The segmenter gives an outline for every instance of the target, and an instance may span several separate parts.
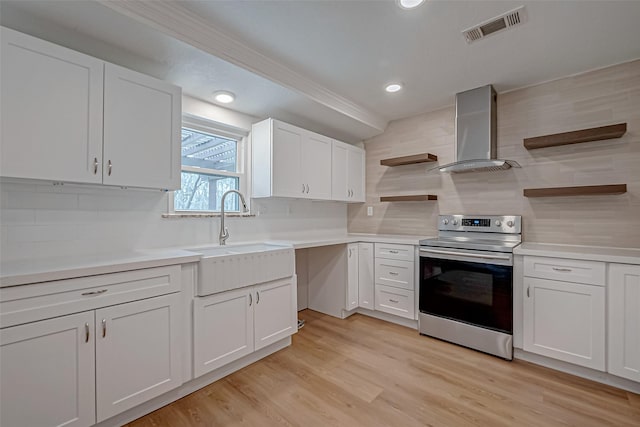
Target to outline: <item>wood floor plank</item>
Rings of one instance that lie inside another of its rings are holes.
[[[307,323],[293,338],[292,345],[225,378],[129,424],[130,427],[297,426],[435,426],[510,426],[544,427],[567,426],[640,426],[640,395],[618,389],[518,360],[511,362],[420,335],[414,330],[361,315],[355,315],[343,320],[306,310],[299,314]]]

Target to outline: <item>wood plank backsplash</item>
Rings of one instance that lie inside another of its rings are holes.
[[[454,162],[454,108],[450,107],[421,115],[391,122],[384,133],[365,142],[366,156],[366,203],[350,205],[348,211],[348,232],[437,235],[436,221],[439,214],[514,214],[523,216],[524,241],[640,248],[640,60],[629,62],[498,95],[498,157],[518,161],[523,168],[504,171],[460,174],[425,173],[426,168]],[[628,125],[627,133],[620,139],[590,142],[528,151],[523,145],[524,138],[612,124],[624,122]],[[620,195],[531,198],[523,198],[523,188],[611,184],[627,183],[628,192]],[[416,154],[425,152],[438,155],[438,164],[431,163],[391,167],[380,166],[380,159]],[[379,202],[381,196],[404,195],[411,194],[437,194],[438,202]],[[366,216],[367,206],[373,206],[374,216]]]

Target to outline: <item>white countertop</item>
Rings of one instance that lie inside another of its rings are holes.
[[[200,259],[200,255],[196,252],[198,248],[217,246],[213,244],[189,246],[190,251],[180,248],[173,248],[113,254],[99,254],[71,257],[58,257],[24,260],[16,262],[4,263],[0,266],[0,287],[12,286],[58,280],[130,270],[156,267],[160,266],[196,262]],[[270,239],[264,243],[281,244],[300,249],[358,242],[373,242],[418,245],[420,240],[428,237],[421,236],[360,234],[347,234],[336,236],[326,236],[304,239],[284,239],[280,240]],[[233,242],[228,245],[242,245],[262,242]]]
[[[317,247],[351,243],[358,242],[366,242],[389,243],[397,244],[418,245],[420,240],[428,238],[433,236],[390,235],[385,235],[350,233],[350,234],[338,236],[327,236],[304,239],[295,239],[269,240],[268,243],[292,245],[296,249],[303,249]]]
[[[629,264],[640,264],[640,249],[630,248],[621,248],[590,246],[565,245],[557,244],[529,243],[525,242],[514,249],[514,255],[527,255],[584,260],[588,260]]]
[[[86,256],[46,258],[7,263],[0,266],[0,287],[11,286],[101,274],[130,270],[193,262],[197,262],[200,258],[199,254],[182,250],[151,250],[147,251],[112,254],[103,254]]]

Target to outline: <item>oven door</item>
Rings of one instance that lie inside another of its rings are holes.
[[[419,310],[423,313],[445,318],[512,335],[513,290],[512,283],[512,255],[507,253],[468,251],[457,249],[426,248],[422,247],[420,253]]]

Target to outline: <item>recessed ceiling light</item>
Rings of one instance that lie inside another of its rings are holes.
[[[412,9],[417,7],[421,5],[426,0],[397,0],[397,2],[398,6],[404,9]]]
[[[232,92],[226,91],[216,91],[218,92],[214,92],[214,99],[219,102],[222,103],[230,103],[234,101],[235,100],[235,96]]]
[[[402,85],[399,83],[390,83],[392,84],[388,84],[385,88],[385,91],[392,93],[400,91],[402,89]]]

